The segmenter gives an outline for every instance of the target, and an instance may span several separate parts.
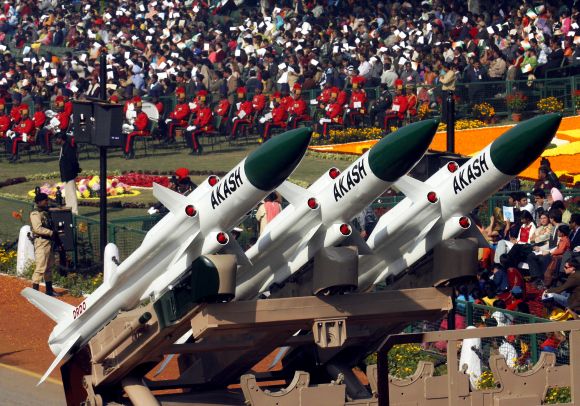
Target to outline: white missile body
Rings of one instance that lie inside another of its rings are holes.
[[[154,300],[181,278],[192,262],[201,255],[214,254],[226,247],[237,253],[244,253],[234,240],[230,241],[227,232],[240,223],[249,211],[292,172],[300,161],[308,145],[311,134],[311,129],[300,129],[282,134],[258,148],[220,180],[213,175],[187,197],[168,189],[154,184],[154,196],[169,209],[169,213],[150,230],[140,246],[119,265],[115,266],[110,257],[115,254],[114,248],[108,252],[103,284],[79,305],[75,307],[29,288],[23,289],[22,295],[58,323],[47,340],[52,352],[57,356],[39,383],[45,380],[60,361],[68,359],[77,349],[85,345],[103,326],[116,316],[119,311],[132,309],[144,299],[152,297]],[[270,156],[279,157],[275,162],[262,162]]]
[[[456,237],[471,226],[471,222],[467,215],[488,197],[498,190],[535,160],[541,153],[553,137],[558,127],[561,117],[557,115],[547,115],[528,120],[511,129],[475,155],[458,169],[455,163],[449,163],[424,183],[408,177],[403,178],[395,184],[407,197],[391,210],[381,217],[367,241],[375,255],[359,256],[359,290],[364,291],[373,285],[384,281],[389,274],[395,276],[413,264],[443,240]]]
[[[306,190],[287,182],[277,189],[291,204],[270,222],[256,243],[245,253],[251,263],[240,267],[237,274],[236,300],[245,300],[253,298],[265,291],[274,283],[281,283],[301,268],[322,248],[336,246],[348,240],[349,244],[358,246],[361,253],[370,253],[368,247],[357,232],[352,233],[352,228],[348,223],[391,185],[393,181],[407,173],[425,153],[435,133],[438,123],[434,120],[426,120],[406,127],[386,137],[364,154],[339,175],[336,169],[331,169]]]

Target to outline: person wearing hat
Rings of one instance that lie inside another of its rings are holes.
[[[66,133],[61,131],[56,136],[56,143],[61,147],[59,155],[59,166],[61,181],[65,183],[64,191],[65,195],[65,206],[71,208],[71,212],[76,215],[78,215],[78,209],[77,192],[75,179],[82,170],[79,166],[77,148],[73,139],[68,137]]]
[[[272,96],[272,101],[274,106],[271,112],[271,119],[266,122],[264,128],[262,139],[263,141],[267,141],[269,139],[272,128],[286,128],[288,123],[288,112],[286,108],[285,104],[281,103],[281,96],[280,92],[275,92]]]
[[[12,95],[12,107],[10,111],[10,117],[13,125],[17,125],[21,119],[20,108],[22,97],[20,93],[16,93]]]
[[[322,92],[317,98],[318,106],[321,110],[322,111],[326,111],[326,107],[330,101],[333,89],[332,82],[328,80],[325,83],[324,88]]]
[[[226,127],[223,123],[228,117],[230,110],[231,104],[227,98],[222,98],[214,108],[214,112],[218,120],[217,128],[221,135],[225,135],[224,131]]]
[[[45,127],[47,117],[45,113],[42,108],[42,103],[41,99],[37,99],[35,103],[35,112],[32,119],[35,127],[37,129],[36,140],[37,145],[40,145],[43,153],[48,153],[52,152],[52,146],[50,138],[50,132]]]
[[[0,99],[0,140],[5,140],[7,136],[7,133],[10,129],[11,125],[11,121],[10,116],[7,115],[5,110],[5,106],[6,104],[4,99]]]
[[[415,86],[412,82],[408,82],[405,87],[406,87],[406,92],[408,108],[407,107],[408,112],[411,117],[415,117],[417,114],[417,110],[418,100],[415,88]]]
[[[34,241],[35,263],[35,270],[32,276],[33,289],[39,290],[40,284],[44,279],[46,289],[46,294],[50,296],[54,296],[52,284],[52,268],[55,262],[52,250],[53,241],[56,237],[48,210],[49,199],[47,194],[43,193],[38,193],[35,197],[36,208],[30,213],[31,231]]]
[[[253,111],[255,111],[257,115],[259,115],[263,112],[266,105],[266,96],[262,94],[262,86],[258,86],[254,89],[255,93],[253,97],[252,102]]]
[[[197,113],[192,125],[186,128],[186,141],[188,145],[192,150],[190,154],[192,155],[196,154],[201,155],[203,149],[197,138],[210,131],[213,131],[213,127],[212,122],[213,118],[211,108],[206,103],[206,99],[209,93],[205,90],[199,90],[197,98],[197,107],[196,111]]]
[[[352,90],[350,99],[349,104],[349,119],[350,125],[356,125],[358,121],[364,122],[364,116],[366,113],[366,107],[367,97],[366,93],[362,87],[364,84],[365,80],[363,76],[354,76],[351,81],[352,83]]]
[[[506,309],[511,311],[515,311],[523,313],[529,314],[529,307],[525,300],[525,292],[521,286],[514,286],[511,290],[511,298],[510,303],[506,305]]]
[[[289,126],[294,129],[297,128],[298,124],[303,121],[307,121],[312,120],[308,113],[308,108],[306,102],[302,99],[301,95],[302,87],[299,83],[295,83],[293,87],[293,99],[288,109],[289,117]]]
[[[169,123],[168,130],[166,137],[166,142],[170,144],[175,143],[175,139],[176,135],[175,133],[177,129],[182,129],[186,127],[191,113],[189,105],[186,100],[186,93],[184,87],[181,86],[176,89],[175,93],[177,98],[177,103],[173,111],[169,114],[169,118],[165,121]]]
[[[339,92],[340,92],[338,88],[332,87],[331,97],[326,107],[325,112],[325,117],[319,120],[319,122],[322,126],[322,131],[321,133],[323,138],[329,139],[328,124],[336,124],[343,125],[343,104],[338,101]]]
[[[72,117],[73,111],[73,105],[72,100],[69,99],[74,95],[70,89],[66,88],[62,90],[62,94],[64,106],[64,111],[68,116],[70,120],[71,115]]]
[[[251,126],[252,122],[251,119],[254,111],[253,108],[252,101],[246,100],[246,96],[247,92],[245,87],[239,87],[236,92],[238,101],[237,106],[237,110],[232,120],[233,122],[232,128],[230,134],[232,139],[236,138],[240,126],[245,127]]]
[[[393,100],[391,108],[386,111],[384,121],[384,129],[388,132],[390,132],[390,125],[391,121],[395,121],[397,127],[400,127],[405,116],[408,106],[408,101],[407,97],[403,93],[403,82],[400,78],[395,81],[395,96]]]
[[[35,130],[34,123],[29,116],[28,105],[22,104],[19,108],[21,118],[17,125],[14,126],[12,131],[9,136],[10,140],[10,146],[11,156],[8,160],[13,163],[19,159],[18,152],[18,143],[34,143],[34,132]]]
[[[148,136],[151,134],[147,129],[149,122],[149,118],[146,113],[142,111],[142,100],[140,96],[136,96],[132,99],[132,103],[128,107],[128,111],[126,115],[129,123],[124,125],[124,132],[126,132],[126,137],[125,141],[124,154],[125,159],[132,159],[135,157],[134,146],[133,148],[135,136]]]

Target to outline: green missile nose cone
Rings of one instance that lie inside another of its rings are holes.
[[[385,137],[380,141],[370,150],[368,158],[370,167],[375,176],[387,182],[393,182],[408,172],[424,154],[428,148],[437,130],[439,121],[431,119],[410,124]]]
[[[521,123],[512,128],[495,140],[492,144],[490,150],[491,160],[498,170],[507,175],[515,176],[524,170],[540,156],[555,135],[562,119],[562,114],[547,114],[532,118]]]
[[[246,160],[244,167],[245,173],[252,185],[261,190],[265,191],[269,191],[274,189],[282,183],[294,170],[301,160],[309,144],[312,133],[312,128],[306,127],[285,132],[270,139],[249,155]]]

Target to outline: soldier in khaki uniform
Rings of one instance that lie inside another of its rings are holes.
[[[54,296],[52,284],[52,267],[54,264],[54,256],[52,250],[52,246],[54,233],[48,211],[48,205],[49,201],[46,193],[38,193],[35,197],[35,202],[38,208],[30,213],[31,227],[34,240],[35,257],[36,267],[32,279],[34,289],[39,290],[39,284],[44,279],[46,286],[46,295]]]

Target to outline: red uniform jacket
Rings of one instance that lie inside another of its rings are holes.
[[[347,102],[348,98],[348,94],[344,91],[340,90],[337,97],[337,102],[342,106],[344,106]]]
[[[26,133],[29,137],[30,136],[35,127],[34,126],[34,122],[29,118],[28,118],[21,120],[21,121],[14,129],[15,133],[16,133],[20,136],[21,136]]]
[[[274,125],[285,125],[288,118],[288,113],[286,107],[282,104],[280,104],[272,109],[272,120]]]
[[[222,99],[218,104],[215,111],[218,115],[222,117],[226,117],[227,116],[229,111],[230,105],[229,101],[226,99]]]
[[[266,104],[266,97],[262,94],[258,94],[253,97],[252,102],[253,109],[258,112],[262,111],[264,108]]]
[[[317,101],[322,104],[327,104],[329,101],[331,96],[332,90],[332,88],[327,88],[322,91],[322,93],[317,97]]]
[[[65,102],[64,105],[64,112],[70,117],[73,113],[73,105],[72,101],[68,100],[70,101]]]
[[[13,107],[10,112],[10,116],[11,120],[15,123],[17,123],[20,121],[21,117],[20,110],[20,106],[16,106],[18,107]]]
[[[212,117],[212,113],[210,108],[206,106],[200,107],[202,106],[199,107],[197,116],[194,121],[194,125],[199,129],[203,129],[207,127],[211,124]]]
[[[58,127],[60,131],[66,131],[68,128],[70,119],[70,115],[69,115],[64,111],[57,113],[55,117],[60,121],[59,127]]]
[[[395,114],[401,119],[403,119],[407,110],[408,106],[408,100],[406,96],[401,95],[394,97],[391,110],[394,110],[394,106],[398,106],[399,110]]]
[[[306,102],[302,99],[294,99],[288,110],[289,110],[289,113],[295,116],[301,116],[306,114],[307,112],[307,106]]]
[[[164,106],[162,102],[157,102],[155,105],[156,108],[158,112],[160,117],[162,116],[164,110]]]
[[[366,92],[363,90],[356,89],[358,90],[353,90],[352,94],[351,95],[349,106],[350,109],[359,109],[359,108],[364,110],[367,99]],[[360,107],[356,107],[355,108],[354,103],[360,103]],[[364,113],[364,111],[361,112]]]
[[[10,129],[11,123],[10,116],[3,114],[1,115],[0,116],[0,133],[4,136],[6,132]]]
[[[189,103],[181,103],[176,105],[174,110],[170,113],[169,118],[176,120],[185,120],[189,117],[190,113],[190,110]]]
[[[43,127],[46,121],[46,116],[44,112],[42,111],[38,111],[34,113],[33,120],[35,128],[39,128]]]
[[[239,108],[236,113],[237,118],[249,119],[253,111],[252,102],[247,100],[247,101],[242,102]],[[245,114],[246,115],[242,114],[243,116],[244,117],[240,117],[240,112],[244,110]]]
[[[294,102],[294,100],[292,96],[287,96],[283,98],[282,97],[280,104],[284,106],[286,109],[287,111]]]
[[[142,111],[138,113],[133,125],[135,131],[143,131],[147,128],[149,121],[147,114]]]
[[[326,112],[326,114],[327,118],[331,119],[332,122],[342,124],[343,122],[343,105],[341,104],[337,101],[328,105]]]

